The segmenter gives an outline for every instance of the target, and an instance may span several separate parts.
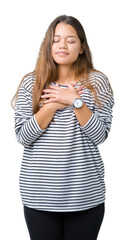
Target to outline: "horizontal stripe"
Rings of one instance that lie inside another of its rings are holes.
[[[112,94],[107,77],[104,74],[97,72],[89,74],[90,82],[96,89],[98,97],[102,104],[102,108],[98,108],[94,103],[89,89],[85,89],[85,91],[81,96],[83,100],[93,113],[91,119],[82,128],[77,120],[77,119],[73,110],[69,107],[56,111],[53,119],[47,128],[43,130],[40,128],[33,113],[32,104],[32,91],[35,80],[35,77],[33,73],[27,76],[22,83],[19,89],[18,98],[16,103],[15,118],[15,130],[17,139],[24,147],[24,148],[19,181],[20,185],[20,190],[23,204],[29,207],[41,210],[58,212],[79,211],[91,208],[105,201],[104,165],[98,148],[98,145],[105,141],[111,128],[112,118],[112,110],[114,103]],[[56,83],[50,83],[54,85]]]

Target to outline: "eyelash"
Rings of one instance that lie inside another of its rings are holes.
[[[53,43],[58,43],[60,41],[58,40],[53,40]],[[76,42],[72,42],[68,41],[67,42],[72,44]]]

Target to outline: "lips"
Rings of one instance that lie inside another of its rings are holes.
[[[60,56],[65,56],[70,54],[67,52],[62,51],[59,51],[55,53]]]

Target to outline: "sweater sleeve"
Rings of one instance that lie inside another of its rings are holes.
[[[99,75],[97,79],[95,79],[97,83],[96,86],[97,96],[99,100],[101,105],[100,107],[96,106],[95,105],[94,110],[91,118],[90,119],[83,127],[81,125],[81,129],[84,134],[89,137],[94,144],[97,145],[105,141],[110,131],[112,122],[112,111],[114,103],[114,100],[112,91],[108,80],[106,76],[105,75],[101,75],[99,81]]]
[[[32,95],[30,91],[27,91],[29,90],[25,88],[24,84],[22,84],[19,89],[18,96],[16,103],[15,114],[15,130],[17,141],[23,145],[26,146],[31,144],[44,133],[46,129],[42,130],[39,126],[36,120],[35,115],[33,115],[32,102]]]

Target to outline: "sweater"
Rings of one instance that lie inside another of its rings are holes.
[[[111,128],[112,118],[112,110],[114,103],[113,95],[109,83],[108,79],[103,73],[97,72],[90,72],[89,77],[91,83],[95,88],[102,107],[98,107],[93,101],[91,91],[87,87],[81,97],[93,114],[88,122],[84,126],[80,126],[73,109],[69,107],[56,111],[52,120],[46,129],[41,129],[36,120],[35,115],[33,115],[32,98],[32,92],[35,80],[35,75],[32,73],[25,77],[19,89],[18,96],[16,103],[15,114],[15,131],[18,142],[24,146],[20,175],[19,179],[20,191],[23,204],[28,207],[43,211],[62,212],[82,211],[97,206],[105,201],[104,164],[99,150],[98,145],[104,142],[107,138]],[[60,85],[60,87],[65,87],[67,86]],[[51,84],[56,84],[53,81]],[[79,83],[77,83],[76,88]]]

